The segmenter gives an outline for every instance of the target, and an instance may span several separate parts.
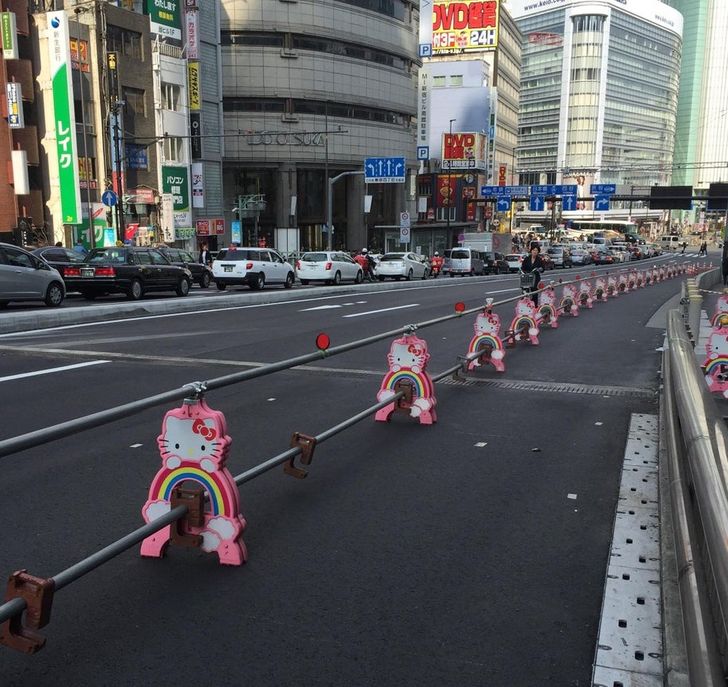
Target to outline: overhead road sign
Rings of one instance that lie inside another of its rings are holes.
[[[499,196],[497,200],[496,207],[497,212],[508,212],[511,208],[511,204],[512,200],[510,196]]]
[[[708,190],[707,203],[706,209],[709,211],[720,211],[724,212],[728,211],[728,183],[711,183]]]
[[[577,185],[535,185],[531,187],[531,194],[535,195],[552,196],[556,196],[572,194],[575,195],[577,192]]]
[[[381,157],[379,158],[366,158],[364,162],[364,169],[365,183],[405,183],[406,166],[404,157]]]
[[[570,212],[577,210],[577,198],[576,194],[564,194],[562,197],[562,211]]]
[[[649,205],[650,209],[685,210],[692,209],[692,200],[693,190],[692,186],[652,186],[650,190],[650,196]]]
[[[545,196],[541,195],[531,195],[529,203],[529,210],[532,212],[539,212],[545,210]]]
[[[508,196],[525,197],[530,195],[528,186],[483,186],[481,189],[481,197],[493,197]]]
[[[610,208],[610,195],[595,195],[594,200],[594,209],[597,211],[608,211]]]
[[[590,192],[592,196],[603,195],[614,195],[616,192],[616,184],[590,184]]]

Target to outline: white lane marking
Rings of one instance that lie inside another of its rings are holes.
[[[480,448],[487,446],[487,442],[478,442],[473,446]]]
[[[571,500],[577,500],[577,494],[573,494],[571,493],[567,495],[567,498]]]
[[[419,307],[419,303],[405,305],[392,307],[352,314],[341,316],[344,318],[351,318],[358,317],[385,312],[391,311],[411,308],[415,307]]]
[[[130,449],[131,448],[135,449],[140,447],[143,445],[140,443],[137,443],[130,445]]]
[[[324,305],[299,310],[299,312],[305,312],[318,311],[332,309],[337,309],[343,307],[343,305],[333,304]]]
[[[102,364],[111,362],[107,360],[96,360],[86,362],[42,370],[2,377],[0,377],[0,382],[6,382],[24,378],[37,376],[61,372],[76,369]]]
[[[489,291],[485,292],[485,295],[499,294],[504,293],[516,291],[520,290],[517,288],[513,288],[511,289],[506,289],[493,291]]]

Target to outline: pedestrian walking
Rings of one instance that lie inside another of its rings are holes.
[[[684,254],[687,246],[687,242],[683,241],[682,246],[681,254]]]
[[[73,250],[78,253],[82,255],[86,255],[88,251],[87,250],[80,239],[78,239],[75,244]]]
[[[201,245],[198,262],[209,267],[212,262],[212,257],[208,248],[207,242]]]
[[[699,255],[700,256],[707,256],[707,242],[703,241],[700,246]]]

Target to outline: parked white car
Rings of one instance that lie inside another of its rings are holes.
[[[505,259],[508,265],[510,272],[517,272],[520,268],[522,262],[525,258],[527,254],[523,253],[517,254],[510,254],[505,256]]]
[[[317,251],[304,253],[296,263],[296,273],[303,286],[312,281],[322,281],[332,284],[338,284],[345,280],[349,280],[358,284],[362,282],[363,274],[361,267],[346,253],[338,252]]]
[[[390,278],[398,280],[404,278],[408,280],[415,278],[426,279],[429,275],[429,269],[428,265],[419,260],[414,253],[393,253],[385,253],[381,258],[375,272],[378,279],[383,282],[385,278]]]
[[[50,266],[42,259],[16,246],[10,244],[0,243],[0,309],[6,307],[10,301],[24,301],[41,300],[51,307],[58,307],[63,301],[66,293],[64,282],[59,272]]]
[[[295,274],[292,266],[288,263],[274,250],[266,248],[240,247],[231,247],[219,251],[212,265],[213,277],[219,290],[225,290],[228,285],[247,285],[254,290],[262,290],[266,284],[281,284],[286,288],[290,288],[294,285]]]

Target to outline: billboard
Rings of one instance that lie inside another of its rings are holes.
[[[22,93],[21,84],[16,82],[8,82],[6,85],[6,93],[8,117],[8,124],[10,128],[24,128],[24,114],[22,100]]]
[[[150,27],[151,33],[156,34],[162,37],[181,40],[182,36],[181,21],[181,0],[146,0],[145,5],[145,14],[148,14],[150,18]]]
[[[60,195],[62,224],[78,224],[81,220],[81,209],[79,167],[76,140],[76,128],[71,77],[71,64],[68,21],[65,11],[47,12],[48,28],[48,41],[57,157],[58,161],[58,180]]]
[[[200,63],[196,61],[188,61],[187,65],[188,71],[188,97],[190,110],[199,111],[201,107]]]
[[[444,133],[442,139],[442,169],[485,169],[486,165],[485,159],[486,143],[486,137],[480,133],[465,132],[467,133]]]
[[[432,54],[437,55],[492,51],[498,46],[500,0],[436,0],[433,4],[432,27]]]
[[[191,233],[192,223],[189,194],[189,175],[187,166],[162,166],[162,191],[163,197],[167,195],[172,196],[173,210],[173,226],[176,239],[184,237],[187,233]]]

